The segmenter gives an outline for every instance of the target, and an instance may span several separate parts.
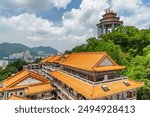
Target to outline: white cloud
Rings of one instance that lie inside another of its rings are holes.
[[[107,8],[108,6],[107,2],[106,1],[108,0],[83,0],[81,4],[79,9],[73,9],[69,12],[66,12],[63,17],[63,28],[66,29],[67,29],[66,32],[71,33],[75,35],[81,35],[85,37],[86,39],[86,37],[95,35],[96,31],[96,24],[98,21],[98,20],[103,13],[103,9]]]
[[[0,17],[0,27],[3,28],[10,28],[6,30],[9,30],[11,33],[13,30],[14,34],[13,39],[18,41],[21,42],[31,45],[36,43],[44,45],[49,44],[53,45],[55,43],[54,47],[59,49],[60,50],[64,51],[65,49],[69,49],[75,46],[75,45],[83,43],[87,37],[94,36],[95,36],[96,32],[96,24],[99,18],[102,14],[104,9],[106,8],[108,4],[107,4],[106,0],[100,0],[102,1],[96,0],[83,0],[81,4],[79,9],[73,9],[69,12],[64,13],[62,24],[62,27],[57,27],[54,23],[36,16],[35,14],[24,13],[17,16],[13,16],[8,18],[4,17]],[[9,38],[9,35],[4,37]],[[22,35],[22,38],[20,38],[20,35]],[[99,4],[101,5],[96,5]]]
[[[35,36],[29,36],[26,38],[30,41],[43,41],[43,38],[42,38]]]
[[[53,30],[53,26],[52,28],[53,23],[48,21],[48,20],[41,19],[40,17],[36,17],[36,15],[35,14],[31,14],[25,13],[26,14],[22,14],[18,16],[13,16],[9,18],[3,17],[0,18],[1,26],[2,27],[11,26],[9,27],[13,28],[18,31],[24,31],[35,32],[33,33],[37,32],[40,32],[47,33],[51,30]]]
[[[122,20],[123,20],[125,25],[133,25],[138,27],[139,28],[148,28],[150,25],[150,15],[147,14],[150,14],[150,8],[148,6],[144,5],[142,0],[112,0],[113,10],[114,8],[116,12],[120,13],[121,16],[120,16]],[[125,15],[126,14],[128,15]]]
[[[58,8],[62,8],[61,7],[65,9],[66,9],[67,5],[72,1],[70,0],[50,0],[50,2],[52,5],[53,6]]]
[[[66,8],[66,6],[72,1],[70,0],[0,0],[0,8],[3,9],[12,10],[13,8],[17,9],[16,8],[20,10],[20,9],[33,10],[31,11],[42,9],[49,9],[53,7],[60,8]]]
[[[129,12],[134,13],[137,9],[138,7],[139,9],[139,5],[137,4],[142,4],[142,0],[112,0],[112,6],[113,6],[115,10],[119,11],[123,11],[127,10]]]

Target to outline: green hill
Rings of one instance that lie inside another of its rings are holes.
[[[18,43],[9,43],[5,42],[5,43],[0,44],[0,58],[7,57],[12,54],[14,53],[18,53],[28,50],[30,51],[31,55],[36,56],[41,55],[41,56],[57,54],[58,51],[56,49],[49,47],[41,47],[43,46],[31,48],[22,44]],[[42,52],[44,53],[39,53]]]

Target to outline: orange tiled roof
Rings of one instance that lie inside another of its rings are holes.
[[[19,72],[13,76],[10,77],[3,81],[2,80],[4,87],[2,88],[7,88],[13,86],[18,83],[29,77],[32,77],[41,81],[46,82],[49,80],[45,78],[38,74],[28,70],[21,70],[23,71]]]
[[[46,61],[49,63],[54,62],[62,57],[62,55],[55,55],[57,56],[52,56],[54,57]]]
[[[28,75],[28,72],[26,70],[22,70],[24,71],[19,72],[12,76],[4,80],[3,84],[4,86],[4,88],[8,87],[9,85],[15,82],[24,77]]]
[[[50,56],[42,60],[41,61],[41,62],[46,63],[50,63],[54,62],[59,63],[63,62],[70,54],[67,54],[63,55],[58,55]]]
[[[4,89],[6,90],[9,91],[7,90],[21,89],[25,89],[26,96],[27,95],[35,94],[43,92],[50,91],[54,90],[54,87],[52,87],[49,81],[48,82],[44,82],[40,83],[31,84],[20,86],[16,86]]]
[[[50,56],[47,58],[41,61],[41,62],[50,63],[54,62],[64,65],[72,67],[79,69],[91,71],[99,71],[116,70],[120,70],[125,68],[125,66],[120,66],[115,63],[109,55],[105,52],[77,52],[79,53],[75,53],[63,55]],[[105,66],[99,67],[101,66],[97,67],[97,65],[98,65],[102,62],[105,57],[106,57],[112,62],[113,66],[106,66],[104,67]]]
[[[99,62],[100,59],[104,57],[105,53],[103,52],[99,53],[101,52],[89,52],[91,53],[87,52],[82,52],[78,53],[73,53],[62,63],[61,64],[68,66],[74,67],[76,68],[88,70],[92,70],[92,66],[93,68],[95,64]]]
[[[122,83],[125,81],[127,81],[127,80],[121,80],[113,82],[106,83],[102,84],[96,85],[93,86],[83,81],[79,80],[78,79],[66,74],[59,71],[55,71],[50,73],[51,75],[67,85],[75,90],[79,93],[86,97],[86,98],[91,99],[96,99],[104,97],[110,95],[124,91],[137,88],[142,86],[145,84],[141,83],[138,83],[134,81],[130,80],[129,79],[128,82],[132,85],[130,86],[126,86]],[[110,90],[110,91],[105,92],[101,87],[105,85],[108,86]]]
[[[95,97],[97,100],[99,97],[99,96],[103,97],[115,94],[116,93],[117,93],[129,90],[138,88],[144,86],[144,83],[142,82],[137,82],[130,79],[126,80],[122,80],[109,83],[108,83],[97,85],[94,87],[93,93],[92,97]],[[109,87],[110,91],[105,92],[101,87],[104,86],[104,85],[108,87]],[[130,86],[126,86],[123,82],[127,82],[126,81],[130,84]]]
[[[92,69],[95,71],[105,71],[114,70],[118,70],[125,69],[127,67],[125,66],[120,66],[116,65],[118,66],[110,66],[96,67]]]
[[[54,62],[62,57],[62,55],[53,55],[55,56],[50,56],[42,60],[40,61],[44,63],[49,63]]]
[[[3,82],[4,86],[5,87],[1,88],[0,89],[1,92],[7,90],[21,89],[25,89],[26,94],[31,94],[43,92],[50,91],[54,89],[51,85],[49,80],[45,78],[38,74],[28,70],[24,70],[7,79],[1,82],[2,84]],[[32,84],[28,84],[19,86],[16,86],[17,84],[21,82],[27,78],[30,77],[32,77],[42,82]]]
[[[43,83],[36,85],[38,84],[34,85],[30,85],[27,89],[26,87],[25,93],[26,95],[30,95],[40,93],[54,90],[54,86],[53,88],[50,84],[50,82],[46,82],[48,83]]]
[[[41,62],[44,63],[53,58],[53,56],[49,56],[49,57],[42,59]]]
[[[4,89],[5,91],[14,90],[27,88],[29,85],[22,85],[24,86],[20,85],[22,86],[17,86],[9,87]]]
[[[14,95],[11,96],[11,97],[6,100],[31,100],[28,98],[22,97]]]
[[[61,55],[63,56],[54,62],[59,63],[61,63],[67,59],[68,56],[69,58],[70,54],[64,54],[66,55]]]
[[[123,65],[123,67],[116,64],[106,52],[80,52],[78,53],[73,53],[63,62],[60,64],[64,65],[80,69],[91,71],[103,71],[103,67],[106,70],[116,70],[123,69],[124,67]],[[109,67],[110,66],[106,67],[108,66],[102,67],[97,67],[97,65],[98,65],[102,62],[105,57],[106,57],[112,62],[113,66]]]
[[[0,93],[3,92],[3,88],[0,87]]]

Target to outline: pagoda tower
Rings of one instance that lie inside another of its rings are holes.
[[[123,25],[123,21],[120,21],[120,17],[117,17],[117,13],[113,13],[115,12],[110,8],[105,10],[106,13],[104,14],[102,19],[100,19],[100,23],[97,24],[97,36],[100,37],[104,34],[110,33],[112,30],[121,25]]]

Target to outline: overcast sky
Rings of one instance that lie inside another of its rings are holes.
[[[124,22],[125,25],[133,25],[139,28],[146,28],[150,27],[150,0],[0,0],[0,43],[5,42],[17,43],[21,43],[31,47],[42,46],[50,46],[55,48],[62,52],[67,49],[70,49],[77,45],[84,43],[88,37],[96,36],[96,25],[104,13],[105,9],[110,7],[110,5],[113,7],[114,11],[118,13],[118,14]]]

